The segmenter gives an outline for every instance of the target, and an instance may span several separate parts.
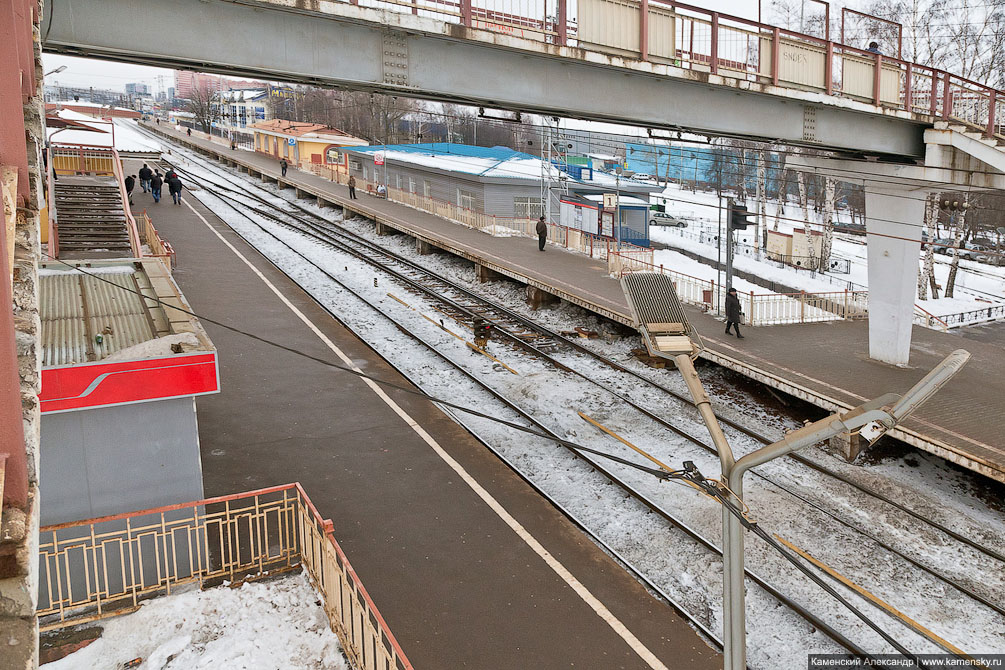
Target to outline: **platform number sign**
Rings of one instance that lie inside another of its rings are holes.
[[[374,165],[384,165],[385,161],[385,155],[383,151],[379,151],[374,153]]]

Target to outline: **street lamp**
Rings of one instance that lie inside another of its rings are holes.
[[[68,66],[64,65],[62,65],[48,72],[44,73],[43,77],[58,73],[59,73],[66,70]]]
[[[966,350],[955,350],[905,394],[888,393],[848,411],[832,415],[789,433],[781,440],[750,453],[737,460],[715,416],[710,399],[703,387],[693,363],[703,347],[700,337],[689,324],[671,277],[660,273],[632,272],[622,276],[621,282],[636,325],[650,355],[674,361],[710,434],[720,460],[724,494],[743,509],[742,490],[743,476],[749,469],[843,433],[856,433],[873,443],[931,397],[960,370],[971,356]],[[746,649],[743,524],[724,502],[722,511],[723,527],[722,549],[724,566],[723,625],[724,670],[746,670]]]

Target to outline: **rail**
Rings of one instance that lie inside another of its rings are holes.
[[[131,211],[130,204],[130,198],[125,188],[124,177],[121,160],[117,151],[113,148],[111,151],[113,162],[114,175],[117,182],[127,223],[127,228],[133,255],[136,258],[142,257],[142,253],[136,221]]]
[[[1003,129],[1000,107],[1001,91],[942,70],[765,23],[670,0],[432,0],[341,0],[342,3],[433,18],[449,23],[557,45],[571,47],[779,88],[822,93],[935,119],[954,120],[979,130],[987,136],[1000,135]]]
[[[207,586],[226,580],[250,579],[302,566],[322,598],[324,611],[353,667],[363,670],[409,670],[413,669],[333,535],[332,521],[323,519],[298,483],[249,492],[41,528],[39,543],[39,612],[40,630],[57,629],[133,611],[146,599],[169,594],[183,584],[194,583]]]
[[[154,226],[146,210],[143,210],[139,218],[138,225],[141,242],[147,246],[150,250],[150,254],[144,254],[144,256],[150,256],[159,258],[165,264],[169,271],[174,269],[176,262],[175,252],[171,244],[162,238]]]
[[[948,323],[941,318],[932,314],[917,304],[914,307],[914,314],[913,323],[926,327],[938,330],[947,331],[949,327]]]

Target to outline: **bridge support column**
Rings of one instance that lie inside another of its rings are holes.
[[[537,310],[544,306],[558,302],[559,298],[542,289],[532,286],[527,286],[526,292],[527,296],[526,300],[531,309]]]
[[[434,247],[430,243],[420,239],[417,237],[415,241],[416,245],[416,253],[419,255],[430,255],[433,251]]]
[[[503,275],[481,264],[475,263],[474,266],[479,283],[483,283],[503,278]]]
[[[379,221],[375,221],[375,231],[378,236],[385,236],[395,234],[397,231],[386,224]]]
[[[868,260],[869,296],[869,356],[874,359],[895,365],[906,366],[909,361],[921,243],[921,235],[927,189],[921,189],[916,185],[879,188],[867,183],[865,192]]]

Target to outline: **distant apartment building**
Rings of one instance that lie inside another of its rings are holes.
[[[127,83],[125,87],[126,94],[130,96],[145,96],[150,95],[150,88],[147,84],[139,83]]]
[[[214,75],[189,71],[175,71],[174,90],[176,97],[184,99],[191,98],[194,91],[201,90],[213,93],[223,90],[269,89],[265,82],[244,80],[233,80]]]

